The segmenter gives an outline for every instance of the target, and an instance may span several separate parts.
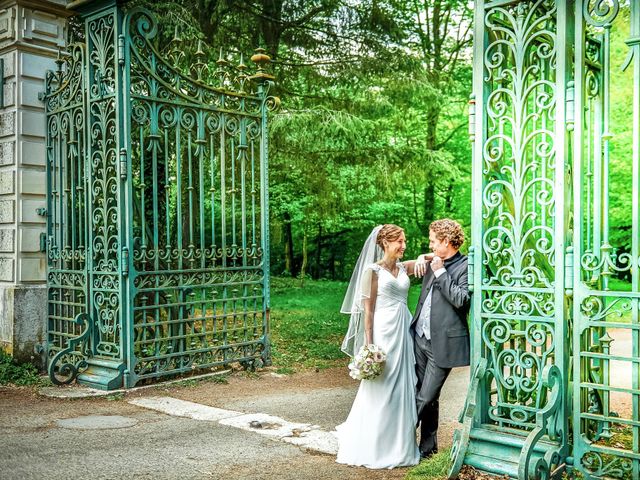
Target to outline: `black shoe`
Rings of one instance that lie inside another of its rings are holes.
[[[423,459],[427,459],[437,453],[437,449],[434,449],[428,452],[424,452],[420,451],[420,458]]]

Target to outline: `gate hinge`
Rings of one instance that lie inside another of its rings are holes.
[[[567,85],[566,96],[566,127],[569,132],[574,131],[575,117],[575,81],[569,81]]]
[[[573,269],[574,265],[574,251],[573,246],[569,246],[566,248],[565,257],[565,294],[570,297],[573,295],[574,281],[574,273]]]
[[[118,36],[118,61],[120,66],[123,66],[125,62],[125,38],[122,34]]]
[[[126,149],[122,148],[121,150],[120,148],[120,175],[122,181],[126,180],[127,176],[127,156]]]
[[[33,352],[38,355],[43,355],[44,357],[48,351],[48,346],[47,342],[41,342],[43,343],[38,343],[34,344]]]
[[[47,233],[45,232],[41,232],[39,238],[39,251],[45,253],[46,253],[47,249]]]
[[[129,272],[129,252],[128,247],[123,247],[122,250],[122,271],[124,276],[127,276]]]

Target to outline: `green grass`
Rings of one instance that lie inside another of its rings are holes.
[[[212,375],[204,377],[188,378],[174,383],[173,386],[178,387],[195,387],[200,385],[204,383],[227,384],[229,375],[227,374],[222,374],[220,375]]]
[[[275,373],[283,375],[289,375],[295,372],[296,371],[292,368],[288,367],[280,367],[278,368],[277,368]]]
[[[346,356],[341,352],[340,348],[349,320],[348,316],[339,312],[347,286],[347,282],[305,280],[303,287],[299,279],[273,277],[271,281],[271,333],[273,365],[287,374],[301,368],[315,368],[320,369],[346,363]],[[416,285],[410,290],[409,305],[411,309],[416,305],[420,287]]]
[[[299,279],[272,278],[271,287],[271,336],[273,360],[275,367],[293,369],[297,367],[307,367],[324,368],[345,357],[340,350],[340,345],[348,320],[346,316],[339,313],[343,295],[347,284],[339,282],[305,280],[303,288]]]
[[[22,386],[27,385],[44,385],[49,384],[49,381],[45,378],[39,375],[37,368],[33,365],[28,363],[20,364],[16,363],[11,356],[0,349],[0,385],[6,385],[10,384]]]
[[[610,427],[610,431],[611,437],[607,438],[602,438],[593,442],[597,445],[603,445],[609,447],[617,448],[629,451],[633,451],[633,430],[632,426],[613,423]]]
[[[584,479],[584,476],[579,472],[574,470],[570,472],[564,472],[562,476],[562,480],[580,480]]]
[[[410,470],[405,478],[407,480],[443,480],[447,478],[449,466],[450,449],[447,449],[434,455],[428,459],[422,460],[420,464]]]

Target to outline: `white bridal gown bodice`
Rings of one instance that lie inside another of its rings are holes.
[[[362,380],[348,418],[344,423],[336,427],[339,444],[336,462],[378,469],[414,465],[420,460],[416,437],[417,415],[415,401],[415,386],[417,381],[412,339],[408,331],[412,317],[407,307],[407,297],[410,284],[409,278],[401,263],[397,278],[379,265],[374,264],[369,267],[378,275],[378,288],[373,323],[373,343],[381,347],[388,355],[382,374],[374,380]]]

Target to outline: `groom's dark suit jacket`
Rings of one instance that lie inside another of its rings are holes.
[[[415,327],[430,288],[433,286],[430,321],[431,341],[436,365],[442,368],[450,368],[469,365],[470,359],[470,343],[467,319],[470,303],[470,296],[468,285],[467,257],[458,252],[443,262],[446,272],[436,279],[430,264],[423,280],[418,304],[410,328],[411,335],[416,336]]]

